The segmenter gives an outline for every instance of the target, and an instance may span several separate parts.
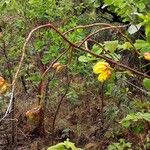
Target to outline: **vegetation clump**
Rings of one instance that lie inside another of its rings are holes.
[[[150,0],[46,0],[0,0],[0,67],[0,149],[23,149],[27,150],[35,149],[62,150],[66,149],[77,150],[83,149],[88,150],[118,150],[134,149],[145,150],[150,149],[149,129],[150,131],[150,102],[149,100],[150,94]]]

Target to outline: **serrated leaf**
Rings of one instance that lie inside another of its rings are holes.
[[[139,49],[142,54],[144,54],[146,52],[150,52],[150,43],[146,41],[142,40],[136,40],[135,44],[133,45],[138,49]]]
[[[118,45],[118,47],[119,49],[128,50],[132,48],[132,44],[131,46],[130,42],[125,42],[124,44],[120,45]]]
[[[114,40],[116,41],[105,41],[104,44],[105,45],[105,49],[111,52],[112,53],[114,53],[117,48],[118,44],[118,40]]]
[[[89,62],[90,60],[91,59],[87,56],[83,55],[81,56],[77,59],[81,62]]]
[[[102,51],[102,47],[101,49],[98,45],[94,44],[92,48],[92,51],[96,54],[100,54]]]
[[[122,120],[120,123],[125,127],[128,128],[131,124],[131,122],[130,121],[126,121]]]
[[[143,113],[139,112],[138,111],[137,116],[139,116],[140,119],[143,119],[147,121],[150,121],[150,113]]]
[[[68,141],[64,141],[64,144],[67,149],[76,150],[78,149],[76,148],[74,143]]]
[[[64,144],[65,143],[59,143],[59,144],[52,146],[46,150],[64,150],[65,149]]]
[[[64,143],[59,143],[56,145],[50,147],[46,150],[83,150],[81,149],[76,147],[74,143],[70,142],[67,138],[66,142],[65,140]]]
[[[123,126],[128,128],[132,122],[134,122],[142,120],[150,121],[150,113],[145,113],[139,112],[135,114],[129,114],[124,118],[123,118],[121,122],[120,122]]]
[[[150,90],[150,79],[146,78],[145,77],[143,81],[144,87],[148,90]]]

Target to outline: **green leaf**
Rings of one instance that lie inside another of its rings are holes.
[[[139,112],[135,114],[129,114],[124,118],[123,118],[121,122],[120,122],[123,126],[128,128],[131,124],[133,122],[144,120],[146,121],[150,121],[150,113],[145,113]]]
[[[137,121],[137,118],[135,114],[131,114],[127,115],[125,118],[124,117],[120,123],[125,127],[128,128],[131,124],[133,121]]]
[[[150,43],[146,41],[142,40],[136,40],[135,44],[133,45],[138,49],[139,49],[142,54],[144,54],[146,52],[150,52]]]
[[[126,121],[122,120],[120,123],[125,127],[128,128],[130,126],[131,122],[130,121]]]
[[[105,49],[111,52],[112,53],[114,53],[117,48],[118,44],[118,40],[114,40],[116,41],[105,41],[104,44],[105,45]]]
[[[138,9],[139,7],[140,11],[143,11],[145,8],[146,7],[144,2],[139,2],[138,5]]]
[[[64,144],[67,149],[76,150],[78,149],[76,148],[74,143],[68,141],[64,141]]]
[[[135,12],[134,14],[136,15],[141,19],[145,20],[145,16],[141,13],[139,13]]]
[[[96,15],[95,11],[92,11],[92,12],[88,14],[91,19],[95,20],[96,19]]]
[[[145,26],[145,34],[148,42],[150,42],[150,24],[149,24]]]
[[[81,56],[77,59],[81,62],[89,62],[90,61],[90,57],[83,55]]]
[[[94,5],[95,8],[98,8],[101,4],[100,0],[95,0]]]
[[[65,150],[64,143],[59,143],[59,144],[52,146],[46,150]]]
[[[150,79],[148,78],[144,78],[143,82],[144,86],[147,90],[150,90]]]
[[[28,76],[27,80],[37,83],[37,82],[41,81],[41,76],[39,74],[35,73],[34,73],[29,77]]]
[[[145,129],[144,130],[144,125],[141,121],[141,123],[135,124],[132,128],[131,126],[131,130],[135,133],[139,134],[140,133],[144,133]]]
[[[132,48],[133,46],[129,43],[131,42],[125,42],[124,44],[120,45],[118,45],[118,47],[119,49],[128,50]]]
[[[65,142],[64,140],[64,143],[59,143],[56,145],[50,147],[46,150],[83,150],[81,149],[76,147],[74,143],[70,142],[68,138]]]
[[[101,46],[99,46],[95,44],[94,44],[92,48],[92,51],[97,54],[100,54],[102,52],[102,48],[99,47]]]
[[[142,116],[144,120],[145,118],[145,120],[150,122],[150,113],[143,113]]]
[[[113,0],[104,0],[105,4],[109,5],[113,4]]]
[[[95,2],[95,0],[89,0],[89,3],[91,3]]]

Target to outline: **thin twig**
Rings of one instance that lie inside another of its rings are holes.
[[[150,93],[145,90],[141,88],[130,82],[126,80],[124,80],[126,83],[132,86],[145,94],[150,97],[149,94]]]
[[[3,49],[2,47],[4,55],[6,60],[8,73],[9,73],[10,82],[12,82],[12,78],[11,67],[10,61],[7,54],[6,49],[6,45],[4,40],[2,40],[3,44]]]
[[[13,100],[14,98],[14,94],[15,86],[13,85],[12,87],[10,101],[9,99],[9,104],[6,111],[4,115],[0,120],[0,122],[5,119],[10,112],[11,112]]]
[[[140,54],[130,39],[124,34],[119,30],[117,28],[118,31],[121,35],[123,37],[131,44],[133,48],[135,53],[139,56],[140,56]]]
[[[57,117],[57,116],[59,112],[60,107],[64,99],[67,94],[69,89],[70,81],[69,77],[68,70],[66,70],[67,74],[67,85],[66,89],[59,102],[55,113],[54,116],[53,122],[52,125],[52,143],[53,145],[54,137],[55,128],[55,124]]]
[[[107,30],[110,29],[116,29],[116,27],[114,26],[110,26],[112,27],[105,27],[95,31],[96,32],[94,32],[90,34],[82,40],[79,46],[79,47],[83,46],[81,45],[84,44],[85,40],[86,41],[93,36],[101,31]]]
[[[81,25],[73,28],[63,33],[63,35],[65,35],[75,30],[80,29],[89,28],[99,26],[113,27],[119,28],[122,27],[120,28],[125,27],[129,26],[130,25],[116,26],[106,23],[95,23],[93,24],[85,25]]]
[[[49,66],[42,75],[42,80],[44,78],[47,73],[58,60],[71,48],[69,45],[69,48],[61,53]]]

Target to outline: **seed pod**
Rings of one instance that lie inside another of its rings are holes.
[[[67,66],[62,64],[58,62],[56,63],[51,67],[55,69],[57,73],[63,71],[65,68]]]
[[[58,66],[61,65],[59,62],[55,62],[57,63],[54,63],[52,67],[53,69],[57,69]]]

